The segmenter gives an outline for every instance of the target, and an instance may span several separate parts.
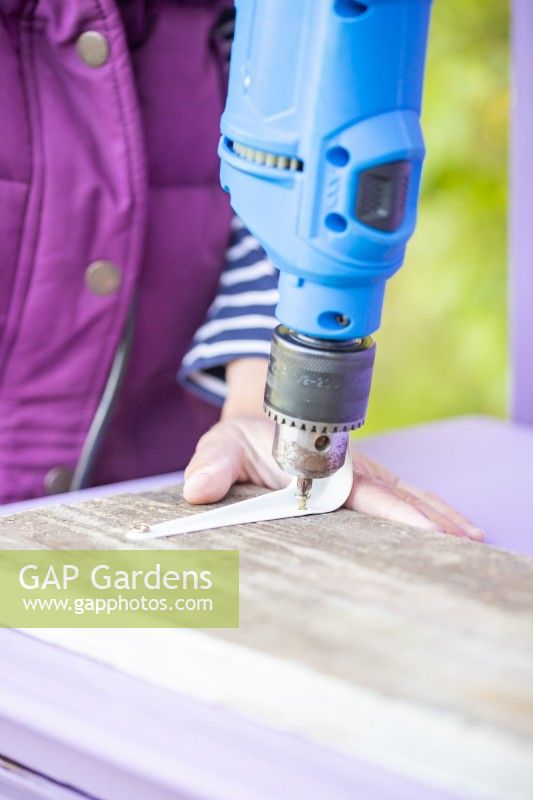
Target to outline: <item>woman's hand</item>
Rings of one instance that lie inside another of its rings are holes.
[[[281,489],[289,483],[290,477],[277,466],[271,453],[274,428],[270,420],[254,415],[233,415],[229,413],[200,439],[195,453],[185,472],[184,496],[188,502],[198,504],[211,503],[222,499],[235,482],[249,482],[272,489]],[[407,485],[386,468],[353,449],[354,485],[345,507],[416,527],[480,541],[484,535],[462,515],[435,496],[421,489]]]

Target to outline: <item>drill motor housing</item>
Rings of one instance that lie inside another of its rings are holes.
[[[367,339],[379,326],[386,282],[403,263],[406,244],[415,226],[424,145],[419,120],[431,0],[238,0],[227,104],[221,121],[221,183],[231,195],[231,205],[280,271],[277,316],[283,327],[275,333],[265,399],[267,412],[279,423],[273,452],[284,470],[300,475],[311,477],[324,477],[343,463],[349,430],[363,423],[367,404],[374,350]],[[316,471],[316,433],[323,430],[344,439],[337,449],[330,435],[329,454]],[[340,415],[335,393],[326,387],[333,360],[344,379],[339,390],[349,407]],[[296,449],[285,446],[290,434],[282,427],[305,434]],[[324,401],[318,409],[309,388],[322,384]],[[307,460],[301,455],[300,444],[309,451]],[[336,448],[342,459],[332,456]]]

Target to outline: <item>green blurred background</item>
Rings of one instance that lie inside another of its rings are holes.
[[[509,17],[507,0],[435,0],[430,34],[423,111],[423,123],[427,148],[417,230],[408,247],[404,267],[389,283],[382,328],[377,335],[378,347],[372,396],[365,433],[448,416],[475,413],[504,416],[507,404],[506,237],[508,90],[508,47]]]

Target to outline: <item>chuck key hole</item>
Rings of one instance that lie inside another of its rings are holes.
[[[330,445],[331,441],[329,437],[325,435],[320,435],[315,441],[315,449],[319,452],[323,452],[327,451]]]

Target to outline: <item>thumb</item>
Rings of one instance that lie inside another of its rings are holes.
[[[225,432],[218,431],[216,426],[199,440],[196,450],[185,472],[185,482],[183,488],[183,494],[186,501],[192,504],[206,504],[215,502],[222,499],[227,493],[231,487],[240,477],[242,458],[242,449],[239,441],[226,426]]]

